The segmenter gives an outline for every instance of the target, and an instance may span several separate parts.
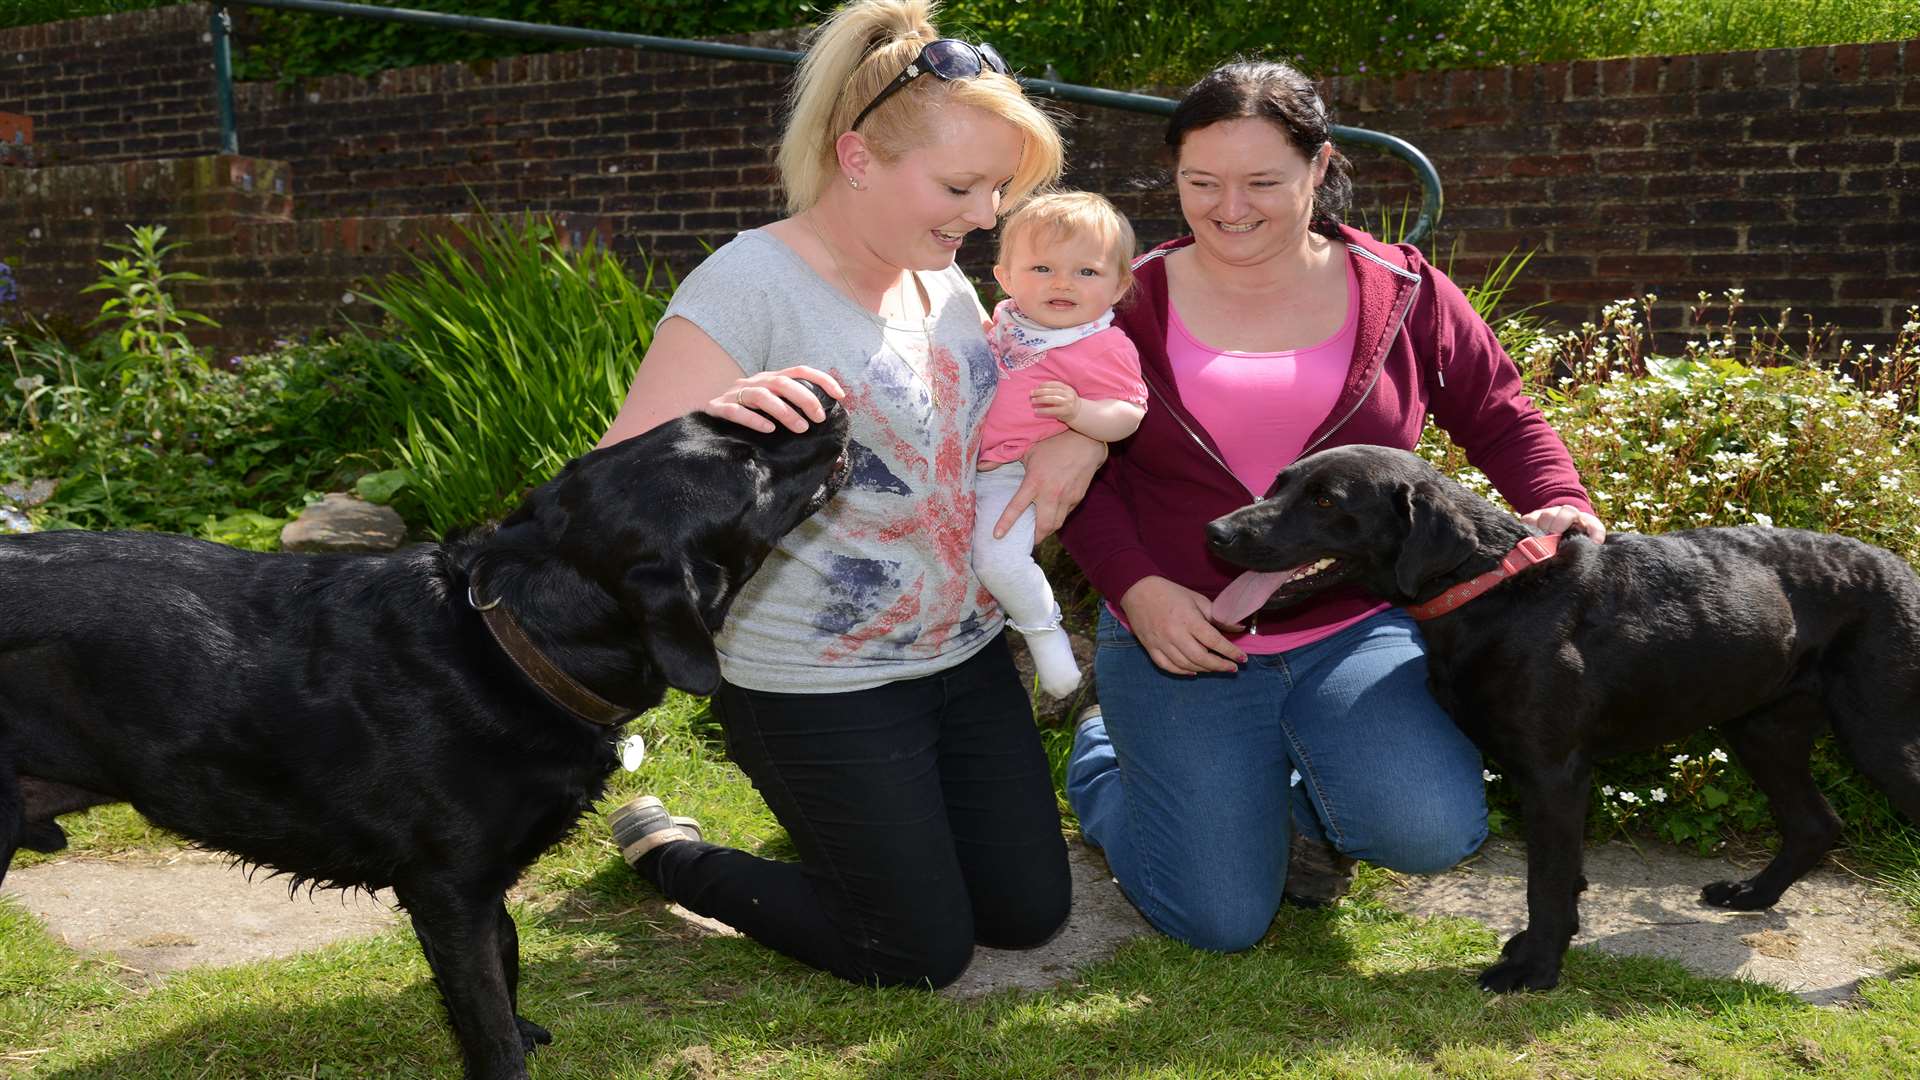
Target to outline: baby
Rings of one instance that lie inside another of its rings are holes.
[[[1003,225],[994,276],[1010,298],[996,306],[988,339],[999,370],[999,384],[984,423],[977,478],[973,564],[978,578],[1002,606],[1012,627],[1025,635],[1043,692],[1062,698],[1077,688],[1081,677],[1048,582],[1033,557],[1035,514],[1030,506],[1001,540],[993,538],[993,528],[1023,480],[1022,457],[1032,444],[1068,428],[1108,443],[1130,437],[1144,417],[1147,393],[1136,348],[1121,330],[1112,327],[1113,307],[1132,285],[1130,265],[1136,239],[1126,218],[1109,201],[1092,193],[1064,192],[1039,195],[1015,211]]]

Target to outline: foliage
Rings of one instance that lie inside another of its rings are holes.
[[[1015,65],[1032,75],[1051,68],[1067,81],[1123,88],[1182,86],[1230,56],[1245,54],[1287,59],[1314,75],[1362,74],[1391,75],[1420,70],[1491,66],[1613,56],[1652,55],[1902,39],[1920,34],[1920,11],[1900,0],[1826,0],[1816,3],[1755,3],[1750,0],[1627,0],[1604,4],[1569,4],[1555,0],[1347,0],[1294,3],[1211,0],[1175,7],[1110,0],[951,0],[943,8],[942,25],[950,31],[963,28],[994,42]]]
[[[191,379],[208,371],[207,363],[186,337],[187,325],[218,326],[211,318],[178,307],[169,290],[178,284],[203,280],[201,275],[185,271],[166,271],[162,265],[164,258],[186,245],[182,243],[163,244],[166,226],[129,226],[133,241],[109,243],[107,248],[122,252],[122,257],[100,261],[102,276],[80,291],[109,293],[92,325],[108,324],[113,330],[111,347],[123,356],[142,358],[143,364],[122,371],[123,380],[143,382],[144,393],[138,397],[143,427],[152,427],[170,412],[178,422]]]
[[[1177,7],[1116,0],[947,0],[939,20],[945,31],[994,42],[1023,73],[1120,88],[1181,86],[1228,57],[1243,53],[1290,59],[1315,75],[1376,74],[1632,55],[1655,55],[1905,39],[1920,35],[1920,8],[1903,0],[1643,0],[1574,4],[1551,0],[1257,0],[1206,0]],[[242,79],[291,78],[341,72],[369,75],[386,68],[551,51],[555,43],[299,13],[245,9],[235,66]],[[369,0],[389,6],[679,38],[706,38],[799,25],[832,5],[801,0],[674,0],[638,5],[602,0]],[[0,0],[0,27],[159,6],[167,0]]]
[[[114,245],[124,256],[101,261],[101,278],[83,291],[105,291],[102,334],[75,348],[33,320],[0,331],[0,349],[12,375],[0,389],[0,480],[58,479],[55,495],[33,515],[44,527],[141,528],[187,533],[251,548],[276,548],[279,528],[306,502],[312,488],[339,470],[375,460],[343,452],[379,442],[361,404],[370,359],[384,348],[368,342],[291,344],[258,356],[235,356],[215,365],[185,336],[184,327],[210,321],[178,305],[168,287],[195,277],[163,269],[163,259],[181,245],[163,243],[164,229],[135,228],[133,243]]]
[[[98,15],[146,10],[170,5],[178,0],[0,0],[0,28],[31,25]]]
[[[242,48],[236,59],[236,77],[285,79],[340,72],[371,75],[383,69],[551,51],[564,46],[538,39],[488,36],[411,25],[278,11],[254,11],[247,32],[235,38]],[[814,7],[805,0],[665,0],[644,4],[597,0],[362,0],[375,5],[674,38],[708,38],[797,25],[813,17]]]
[[[476,227],[436,241],[407,274],[391,275],[368,296],[385,314],[395,337],[389,355],[405,361],[378,366],[371,406],[400,435],[391,452],[412,473],[410,496],[436,532],[476,524],[513,507],[527,487],[555,474],[568,460],[592,448],[611,423],[662,313],[672,284],[656,288],[650,263],[636,284],[617,257],[591,238],[576,251],[563,246],[544,220],[482,217]]]
[[[1854,536],[1920,562],[1920,419],[1912,411],[1920,353],[1920,307],[1887,353],[1842,344],[1841,367],[1821,365],[1830,340],[1811,329],[1796,343],[1787,331],[1791,316],[1736,332],[1741,292],[1732,290],[1713,306],[1703,293],[1694,315],[1699,331],[1679,356],[1656,356],[1643,316],[1654,299],[1608,305],[1603,321],[1557,336],[1540,336],[1514,352],[1536,402],[1567,443],[1601,518],[1614,530],[1655,533],[1700,526],[1751,525],[1805,528]],[[1764,798],[1729,760],[1717,733],[1703,733],[1673,748],[1606,762],[1597,771],[1594,821],[1605,827],[1647,828],[1670,840],[1712,847],[1726,831],[1771,828]],[[1857,838],[1899,828],[1896,815],[1828,743],[1816,752],[1815,775]],[[1439,433],[1431,430],[1421,450],[1469,488],[1496,499],[1486,479]]]

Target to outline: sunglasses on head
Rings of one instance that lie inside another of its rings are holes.
[[[992,46],[985,44],[975,45],[958,39],[942,38],[927,44],[902,72],[886,85],[856,117],[849,130],[857,130],[864,119],[891,96],[923,74],[930,73],[945,81],[977,77],[986,69],[1005,75],[1010,74],[1008,65]]]

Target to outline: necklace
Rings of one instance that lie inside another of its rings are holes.
[[[847,278],[847,269],[839,260],[839,254],[814,222],[811,208],[800,216],[806,221],[806,227],[828,252],[828,258],[833,260],[833,271],[841,276],[841,284],[847,285],[847,299],[877,326],[884,341],[888,331],[912,331],[912,327],[897,327],[885,316],[860,306],[860,294]],[[920,367],[933,361],[933,313],[930,303],[926,312],[920,319],[920,335],[924,356],[917,360],[896,344],[892,348],[906,372],[917,380],[927,393],[927,405],[939,405],[939,396],[933,392],[933,381]]]
[[[858,306],[859,294],[848,277],[833,245],[827,241],[812,219],[812,211],[810,209],[801,216],[810,230],[826,251],[850,298]],[[862,307],[862,311],[884,329],[912,329],[912,327],[897,327],[882,314],[869,311]],[[919,332],[930,340],[931,334],[930,318],[923,316],[920,321]]]

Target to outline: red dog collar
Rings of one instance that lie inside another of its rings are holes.
[[[1504,557],[1496,568],[1450,588],[1427,602],[1409,606],[1405,609],[1416,620],[1425,621],[1451,612],[1488,591],[1503,581],[1524,569],[1554,557],[1562,539],[1560,534],[1525,537]]]

